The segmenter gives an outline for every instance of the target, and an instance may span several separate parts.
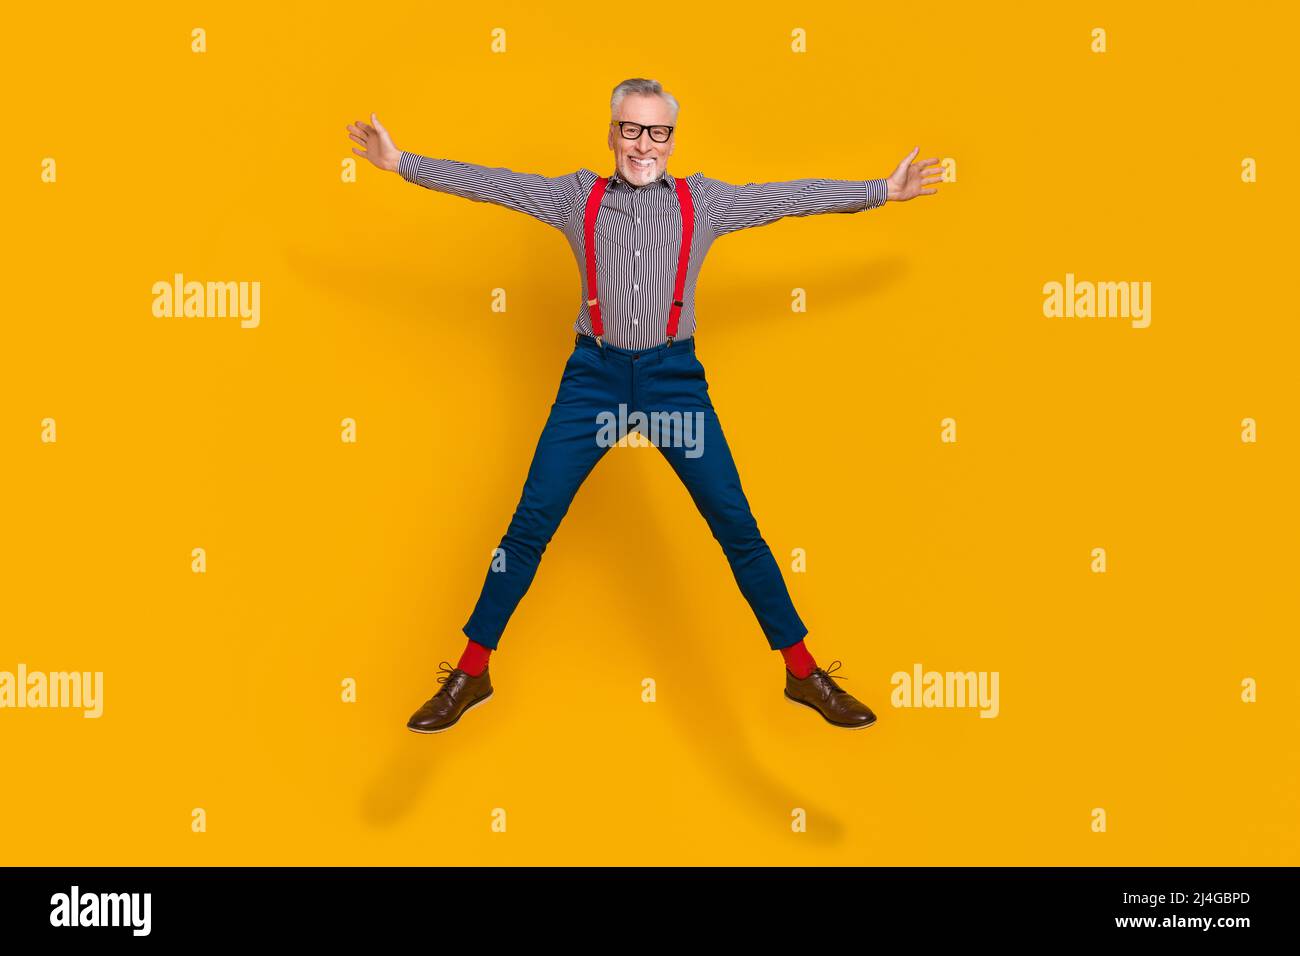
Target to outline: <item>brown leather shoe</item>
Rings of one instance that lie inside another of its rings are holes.
[[[458,667],[452,667],[448,661],[442,661],[438,670],[446,675],[436,679],[444,686],[409,719],[407,726],[410,730],[421,733],[435,733],[444,731],[455,725],[463,714],[485,702],[492,696],[493,692],[487,666],[479,676],[472,676]]]
[[[839,727],[855,729],[873,726],[877,719],[872,710],[840,687],[830,675],[840,668],[841,662],[835,659],[825,671],[818,666],[805,679],[799,679],[787,668],[786,686],[784,694],[788,700],[817,710],[827,722]]]

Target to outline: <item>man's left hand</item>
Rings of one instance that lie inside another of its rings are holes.
[[[937,158],[933,158],[912,162],[919,150],[919,146],[913,149],[900,163],[896,169],[887,179],[888,187],[887,201],[906,201],[921,195],[931,195],[938,191],[933,188],[922,188],[943,180],[939,166],[932,171],[928,169],[938,162]]]

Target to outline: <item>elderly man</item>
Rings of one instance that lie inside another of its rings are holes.
[[[469,641],[455,668],[442,661],[439,691],[407,721],[411,731],[442,732],[493,694],[487,662],[578,489],[609,446],[652,420],[674,426],[656,430],[653,440],[686,487],[722,549],[771,649],[781,652],[785,663],[785,698],[818,711],[834,727],[865,728],[875,724],[875,714],[831,678],[840,661],[819,668],[804,642],[807,630],[795,610],[778,565],[757,527],[712,402],[695,345],[695,287],[707,252],[717,237],[791,216],[857,212],[937,192],[931,185],[942,180],[932,159],[914,162],[915,148],[887,178],[863,180],[808,179],[736,186],[698,173],[677,179],[665,170],[676,144],[677,101],[652,79],[628,79],[613,90],[607,145],[614,153],[615,171],[606,178],[586,168],[555,178],[401,151],[375,116],[347,127],[357,155],[422,187],[523,212],[563,232],[577,257],[584,294],[574,323],[575,343],[533,457],[517,508],[489,568],[478,602],[463,630]],[[621,434],[610,436],[607,425],[616,418]],[[682,582],[663,578],[662,587],[679,587]]]

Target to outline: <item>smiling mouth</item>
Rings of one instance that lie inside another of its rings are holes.
[[[653,160],[641,160],[629,157],[630,162],[634,168],[649,169],[653,168],[655,164]]]

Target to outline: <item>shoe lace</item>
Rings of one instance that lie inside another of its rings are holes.
[[[447,690],[446,683],[459,669],[458,667],[453,667],[448,660],[440,662],[438,672],[444,675],[436,678],[437,682],[445,685],[437,692],[440,694]]]
[[[837,659],[832,661],[826,669],[816,668],[827,679],[826,681],[835,692],[840,693],[847,693],[841,688],[834,681],[830,679],[832,674],[836,674],[842,665],[841,660]],[[836,680],[841,680],[846,679],[841,675],[837,675]]]

